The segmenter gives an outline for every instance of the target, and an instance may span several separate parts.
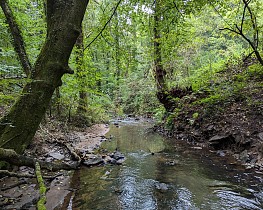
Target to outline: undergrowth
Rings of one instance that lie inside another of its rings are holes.
[[[219,70],[218,73],[214,74],[213,78],[207,78],[207,81],[202,81],[202,85],[199,89],[195,89],[192,95],[186,96],[178,101],[177,106],[172,113],[166,113],[165,124],[167,129],[173,129],[173,124],[179,121],[184,121],[191,125],[193,125],[201,119],[205,117],[210,117],[216,114],[223,114],[226,108],[235,103],[255,109],[258,107],[262,106],[262,101],[260,95],[262,95],[263,79],[263,68],[260,64],[254,63],[245,66],[242,61],[232,64],[225,65],[224,69]],[[196,86],[196,82],[194,82]]]

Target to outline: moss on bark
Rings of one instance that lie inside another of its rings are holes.
[[[66,73],[74,73],[68,66],[68,61],[72,50],[81,30],[81,23],[84,16],[88,0],[78,1],[80,0],[47,0],[47,35],[45,43],[31,73],[31,81],[27,83],[23,90],[21,97],[17,101],[11,109],[9,113],[0,120],[0,147],[14,149],[17,153],[22,153],[26,147],[30,144],[41,121],[46,111],[55,88],[62,84],[61,77]]]

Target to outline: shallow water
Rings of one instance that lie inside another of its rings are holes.
[[[79,171],[75,176],[75,187],[78,188],[73,199],[73,209],[110,210],[120,209],[123,210],[153,210],[158,209],[162,210],[175,209],[185,210],[204,209],[263,209],[263,188],[262,179],[259,175],[251,174],[235,166],[227,164],[227,159],[214,154],[208,151],[191,149],[182,142],[177,143],[173,140],[165,138],[155,133],[145,132],[150,125],[147,123],[130,120],[119,122],[120,128],[112,125],[110,131],[107,135],[112,137],[111,142],[107,141],[101,146],[109,151],[114,151],[116,148],[126,156],[126,161],[120,166],[115,166],[107,165],[102,167],[84,168]]]

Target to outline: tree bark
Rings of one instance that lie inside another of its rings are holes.
[[[82,75],[83,69],[83,64],[84,50],[83,35],[83,31],[81,28],[81,32],[76,42],[76,50],[77,48],[76,54],[77,74],[78,81],[80,85],[79,96],[79,102],[78,106],[77,111],[78,114],[83,115],[86,113],[87,109],[86,110],[87,104],[87,100],[88,96],[86,90],[85,92],[86,85],[86,81],[85,83],[86,78],[84,74],[84,76]]]
[[[164,105],[165,109],[169,112],[173,110],[175,105],[173,99],[168,90],[168,88],[166,82],[165,77],[167,73],[163,66],[162,62],[161,47],[161,33],[160,29],[161,15],[161,11],[160,7],[161,3],[161,0],[157,0],[155,1],[154,14],[154,27],[153,31],[154,39],[154,67],[155,65],[154,71],[155,79],[157,90],[157,97],[160,102]]]
[[[0,5],[5,15],[7,23],[8,23],[13,40],[13,45],[16,52],[18,56],[23,69],[26,75],[29,76],[32,67],[25,49],[25,44],[23,39],[22,34],[16,21],[13,14],[11,9],[8,4],[6,0],[0,0]]]
[[[119,20],[117,11],[114,13],[115,21],[114,37],[115,41],[115,54],[116,66],[116,70],[115,75],[117,83],[117,87],[119,90],[119,82],[121,73],[120,70],[121,72],[120,61],[120,39],[119,24]]]
[[[154,55],[155,73],[155,79],[158,91],[163,92],[167,90],[167,86],[165,80],[166,72],[162,64],[161,49],[161,45],[160,41],[161,37],[160,26],[160,0],[156,0],[155,2],[154,19],[154,30],[153,28],[154,36]]]
[[[22,153],[26,147],[30,144],[41,121],[48,107],[50,100],[55,89],[62,84],[61,77],[66,73],[74,73],[68,66],[68,61],[73,47],[80,33],[82,20],[89,0],[47,0],[46,4],[47,8],[47,35],[46,40],[38,57],[31,74],[31,79],[24,88],[21,96],[13,106],[8,114],[1,119],[0,124],[0,147],[13,149],[18,153]]]

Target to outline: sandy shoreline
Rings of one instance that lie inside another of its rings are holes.
[[[74,147],[76,150],[87,149],[90,151],[92,151],[98,147],[102,142],[102,139],[106,137],[103,136],[109,131],[109,129],[108,125],[102,124],[97,124],[88,128],[83,132],[75,131],[74,134],[75,135],[79,137],[79,141]]]

